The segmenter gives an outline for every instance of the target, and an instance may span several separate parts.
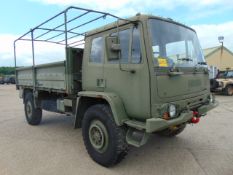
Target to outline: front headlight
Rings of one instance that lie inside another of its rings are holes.
[[[219,86],[217,87],[223,87],[224,85],[224,83],[222,82],[218,82]]]
[[[176,116],[176,106],[172,104],[169,105],[168,113],[169,111],[169,116],[172,118]]]

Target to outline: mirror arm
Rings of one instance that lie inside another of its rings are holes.
[[[134,70],[126,70],[122,68],[121,61],[121,49],[118,53],[119,57],[119,67],[120,71],[122,71],[129,72],[133,74],[137,72]],[[117,21],[117,33],[118,43],[120,43],[119,30],[119,18]]]
[[[121,49],[118,53],[119,57],[119,69],[122,71],[124,71],[121,66]],[[117,33],[118,43],[120,43],[119,32],[119,18],[117,21]]]

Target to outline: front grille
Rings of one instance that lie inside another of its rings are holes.
[[[194,109],[192,108],[196,108],[200,106],[204,103],[204,99],[202,98],[198,98],[200,99],[197,99],[190,101],[187,102],[187,106],[189,106],[189,108]]]
[[[210,88],[213,89],[220,87],[219,86],[219,81],[218,83],[215,79],[211,79],[210,82]]]

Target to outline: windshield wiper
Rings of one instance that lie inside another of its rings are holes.
[[[187,61],[193,61],[193,59],[189,58],[179,58],[176,60]]]

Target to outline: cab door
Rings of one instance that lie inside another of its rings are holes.
[[[83,78],[82,77],[83,83],[83,90],[96,91],[104,91],[105,83],[104,79],[103,78],[103,72],[104,52],[104,37],[100,34],[98,35],[94,35],[96,36],[86,38],[86,40],[85,45],[90,47],[86,48],[85,49],[84,54],[82,74]]]
[[[149,74],[144,45],[143,43],[142,26],[135,26],[131,24],[120,28],[119,31],[120,49],[121,51],[118,60],[109,60],[106,51],[106,57],[104,65],[104,79],[106,83],[104,90],[106,92],[113,92],[120,96],[123,102],[126,111],[129,116],[140,119],[150,118],[150,95],[149,78]],[[113,30],[105,37],[117,35],[117,30]]]

